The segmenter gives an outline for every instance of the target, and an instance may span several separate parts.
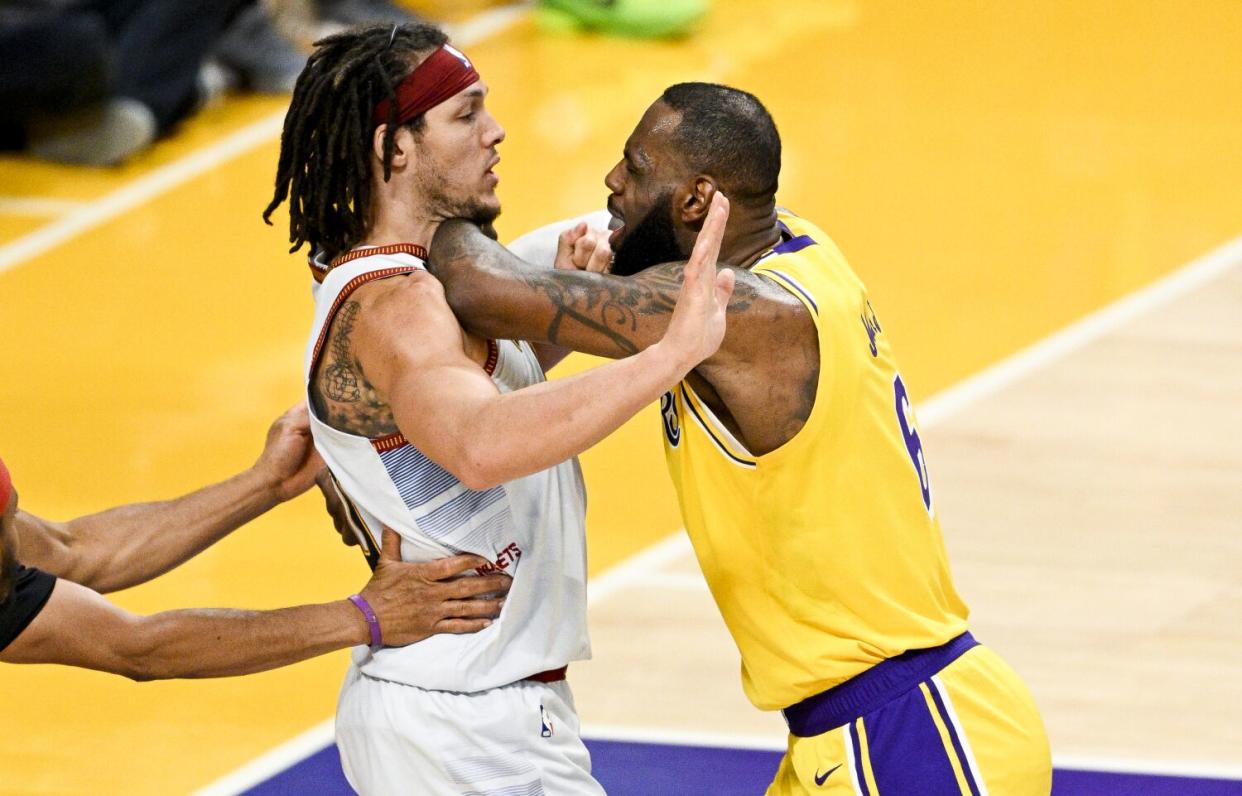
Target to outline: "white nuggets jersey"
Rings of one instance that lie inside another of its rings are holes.
[[[426,561],[464,552],[480,555],[514,578],[501,616],[487,629],[472,635],[438,635],[404,648],[354,649],[354,663],[368,676],[434,690],[474,692],[504,685],[590,656],[586,624],[585,489],[576,458],[547,469],[483,491],[472,490],[397,434],[374,440],[336,430],[317,418],[312,405],[310,421],[314,442],[370,536],[378,543],[384,524],[401,535],[403,560]],[[315,314],[305,358],[307,388],[334,314],[354,290],[372,280],[407,274],[423,268],[420,247],[400,245],[358,250],[338,259],[315,290]],[[543,372],[528,343],[490,342],[487,370],[502,393],[543,382]]]

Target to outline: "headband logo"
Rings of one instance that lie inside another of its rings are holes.
[[[395,87],[396,123],[404,123],[438,105],[479,80],[479,76],[469,60],[462,52],[446,44],[433,52]],[[372,117],[373,128],[386,123],[393,103],[389,97],[376,104]]]
[[[467,68],[473,68],[469,59],[460,51],[448,44],[444,44],[443,49],[458,59]]]

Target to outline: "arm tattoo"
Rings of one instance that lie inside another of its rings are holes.
[[[360,307],[357,301],[348,301],[341,310],[337,318],[337,328],[330,347],[332,362],[325,368],[323,378],[324,392],[331,400],[343,403],[357,403],[361,398],[357,374],[352,366],[350,352],[350,335],[353,330]]]
[[[641,350],[637,340],[640,317],[671,315],[675,307],[684,277],[684,263],[670,263],[653,267],[633,277],[625,278],[610,277],[604,278],[562,271],[520,272],[520,278],[525,285],[542,293],[550,302],[554,311],[546,332],[546,339],[553,344],[562,344],[562,326],[568,320],[601,335],[627,355]],[[730,314],[745,310],[754,301],[755,288],[739,279],[728,309]]]
[[[468,329],[488,336],[521,337],[608,356],[629,356],[662,337],[680,292],[685,263],[670,263],[653,266],[630,278],[531,267],[467,222],[451,221],[442,223],[434,236],[428,268],[444,282],[450,304]],[[747,310],[760,296],[761,288],[749,272],[740,269],[728,313],[733,314]],[[488,295],[488,302],[470,302],[471,295]],[[477,294],[471,292],[480,280],[489,287]],[[507,324],[498,318],[507,315]]]
[[[632,338],[637,329],[638,316],[656,314],[660,309],[671,314],[681,274],[678,266],[676,277],[650,287],[637,282],[621,284],[613,280],[598,280],[604,284],[587,284],[579,280],[572,281],[557,273],[524,273],[520,276],[525,284],[543,294],[550,302],[554,311],[546,332],[547,341],[560,345],[562,326],[568,320],[601,335],[627,355],[640,350]],[[672,296],[667,285],[671,280]]]

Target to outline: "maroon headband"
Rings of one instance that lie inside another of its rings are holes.
[[[5,465],[2,458],[0,461],[0,513],[2,513],[7,509],[12,493],[12,483],[10,474]]]
[[[397,107],[397,124],[408,122],[448,99],[479,80],[480,76],[466,56],[455,48],[446,44],[435,51],[401,82],[395,90]],[[387,123],[391,102],[387,97],[376,105],[373,115],[373,127]]]

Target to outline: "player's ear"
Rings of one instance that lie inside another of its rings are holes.
[[[706,218],[713,197],[717,190],[717,185],[711,177],[704,175],[698,175],[686,187],[679,199],[676,210],[679,214],[682,223],[692,227],[699,227]]]
[[[399,126],[394,134],[392,159],[391,164],[394,171],[406,166],[413,151],[413,138],[407,127]],[[380,124],[373,133],[372,142],[373,157],[382,165],[384,157],[384,140],[388,128],[387,124]]]

